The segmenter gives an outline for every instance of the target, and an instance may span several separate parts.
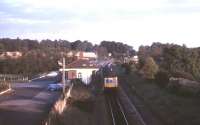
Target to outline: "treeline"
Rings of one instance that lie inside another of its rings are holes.
[[[79,51],[96,52],[101,60],[102,59],[109,57],[108,56],[110,52],[114,58],[119,58],[125,56],[130,56],[134,54],[135,54],[135,52],[131,46],[119,42],[109,41],[103,41],[98,45],[93,45],[91,42],[78,40],[73,42],[72,42],[65,40],[44,40],[40,41],[27,39],[18,39],[3,38],[1,39],[0,40],[0,53],[9,51],[13,52],[14,51],[19,51],[23,54],[21,58],[16,59],[8,58],[4,59],[0,59],[0,73],[3,74],[17,74],[32,75],[48,71],[57,70],[59,67],[57,63],[57,62],[62,56],[66,56],[66,53],[72,50],[75,51]],[[73,58],[69,58],[65,57],[67,58],[67,63],[73,61]]]
[[[62,51],[67,51],[74,50],[78,51],[95,52],[100,48],[102,48],[105,50],[106,54],[109,53],[110,53],[114,56],[121,55],[131,55],[135,54],[135,50],[133,50],[132,46],[119,42],[111,41],[102,41],[99,46],[98,44],[93,45],[91,42],[78,40],[73,42],[72,42],[65,40],[55,40],[53,41],[48,39],[46,40],[39,41],[35,40],[23,39],[18,39],[20,38],[15,39],[3,38],[4,39],[0,39],[0,52],[9,51],[19,51],[24,52],[32,50],[41,50],[56,49]]]
[[[19,51],[24,52],[32,50],[36,50],[41,49],[39,50],[53,49],[62,50],[60,51],[69,50],[73,50],[88,51],[92,51],[93,47],[93,46],[90,42],[86,41],[82,41],[78,40],[73,42],[70,42],[66,40],[48,40],[50,39],[40,41],[27,39],[18,39],[20,38],[15,39],[3,38],[4,39],[0,39],[0,51]]]
[[[145,71],[144,67],[147,66],[148,68],[152,66],[152,64],[154,68],[151,70],[152,74],[154,70],[156,66],[154,65],[156,65],[160,68],[154,74],[155,76],[157,72],[161,74],[158,74],[160,78],[166,76],[161,76],[163,75],[167,75],[168,77],[172,76],[176,77],[180,77],[193,80],[200,80],[200,48],[187,48],[184,44],[183,46],[172,44],[168,44],[154,43],[150,46],[140,46],[138,53],[140,60],[140,69],[142,69],[142,67]],[[153,58],[149,61],[145,61],[148,59],[149,60],[149,58]]]

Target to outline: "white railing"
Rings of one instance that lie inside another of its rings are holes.
[[[4,81],[17,82],[24,82],[29,80],[28,77],[28,76],[19,75],[13,74],[0,74],[0,82]]]

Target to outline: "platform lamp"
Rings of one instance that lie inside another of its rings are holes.
[[[62,58],[62,62],[60,61],[58,61],[58,63],[61,67],[62,65],[62,77],[63,91],[63,95],[65,96],[66,80],[65,79],[65,57]]]
[[[65,97],[65,89],[66,85],[65,74],[65,58],[63,56],[63,72],[62,77],[63,89],[63,93]]]

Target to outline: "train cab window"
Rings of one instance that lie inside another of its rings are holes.
[[[112,83],[114,81],[111,79],[106,79],[106,83]]]
[[[109,83],[109,79],[106,79],[106,83]]]

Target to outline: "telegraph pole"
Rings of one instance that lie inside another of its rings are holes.
[[[65,76],[65,58],[63,56],[63,64],[62,62],[63,66],[63,68],[62,72],[63,70],[62,74],[62,78],[63,88],[63,93],[65,97],[65,89],[66,85]]]

